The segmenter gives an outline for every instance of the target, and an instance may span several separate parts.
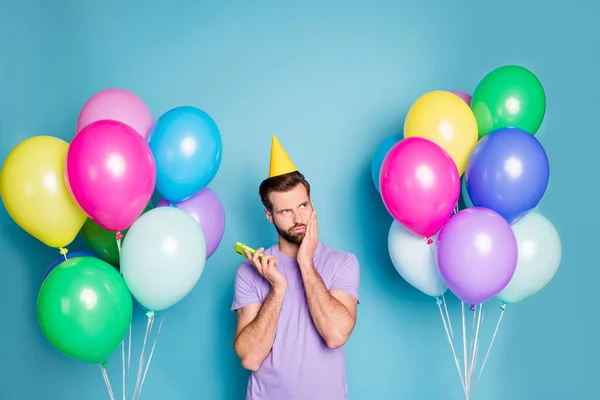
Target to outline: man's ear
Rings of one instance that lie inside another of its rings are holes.
[[[273,218],[271,212],[269,210],[265,209],[265,215],[267,219],[268,219],[270,223],[273,223]]]

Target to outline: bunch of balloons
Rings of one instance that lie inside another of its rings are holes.
[[[449,289],[464,303],[477,306],[496,296],[505,304],[521,301],[546,287],[557,273],[561,260],[561,243],[558,233],[550,221],[534,210],[543,198],[549,181],[549,161],[543,146],[535,137],[544,117],[546,106],[545,92],[538,78],[529,69],[509,64],[489,72],[476,87],[472,97],[465,93],[437,90],[424,94],[411,106],[406,117],[403,134],[396,134],[381,142],[372,159],[372,177],[383,202],[393,219],[388,238],[390,257],[399,274],[413,286],[427,295],[437,297]],[[461,192],[466,207],[459,211],[458,202]]]
[[[95,94],[85,103],[78,116],[75,135],[70,143],[52,136],[34,136],[19,143],[7,156],[0,175],[0,193],[9,215],[21,228],[46,245],[60,250],[61,258],[53,262],[44,275],[38,297],[37,312],[42,331],[51,344],[63,353],[83,361],[102,364],[109,358],[129,330],[133,311],[133,298],[148,312],[162,311],[181,301],[198,282],[207,260],[220,244],[224,230],[224,210],[218,197],[208,186],[218,172],[222,156],[222,141],[218,127],[208,114],[193,106],[177,107],[168,111],[155,121],[148,107],[134,93],[121,89],[106,89]],[[68,253],[66,248],[80,232],[94,253]],[[154,208],[151,199],[156,190],[164,198]]]

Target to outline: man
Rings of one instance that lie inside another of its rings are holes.
[[[319,242],[317,218],[310,195],[310,186],[282,148],[277,138],[273,135],[269,178],[261,183],[259,193],[265,209],[266,218],[274,225],[278,233],[279,242],[266,249],[260,248],[238,267],[235,280],[235,290],[232,310],[237,311],[238,319],[234,348],[244,367],[252,371],[247,388],[247,400],[344,400],[348,398],[343,347],[355,327],[358,299],[359,277],[359,263],[353,254],[337,250]]]

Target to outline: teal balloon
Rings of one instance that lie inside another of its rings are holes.
[[[562,249],[560,237],[555,227],[548,219],[538,212],[532,211],[511,226],[517,240],[518,250],[518,259],[515,272],[509,283],[497,296],[502,302],[507,304],[516,303],[535,294],[544,288],[553,280],[559,269],[562,256]]]
[[[391,225],[388,236],[388,248],[390,257],[393,265],[402,278],[414,287],[429,296],[436,297],[442,295],[447,289],[438,270],[435,253],[435,245],[437,238],[437,234],[432,237],[432,241],[429,242],[409,231],[397,221],[394,220]]]
[[[464,175],[461,179],[461,196],[465,207],[463,208],[470,208],[474,207],[474,205],[470,198],[466,187],[466,183]]]
[[[381,142],[377,148],[372,158],[371,166],[372,178],[374,184],[378,192],[380,192],[379,180],[381,167],[386,155],[393,146],[403,139],[403,134],[397,134],[388,137]]]
[[[203,272],[206,260],[206,245],[202,229],[191,215],[184,211],[175,207],[159,207],[147,212],[138,218],[130,228],[122,244],[120,269],[126,283],[135,299],[146,311],[161,311],[171,307],[188,295],[196,285]]]

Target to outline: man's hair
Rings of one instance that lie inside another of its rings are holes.
[[[301,184],[306,188],[308,196],[310,197],[310,185],[299,171],[295,171],[285,174],[267,178],[260,184],[259,193],[261,200],[264,206],[270,213],[274,209],[269,196],[271,192],[286,192],[291,190],[299,184]]]

